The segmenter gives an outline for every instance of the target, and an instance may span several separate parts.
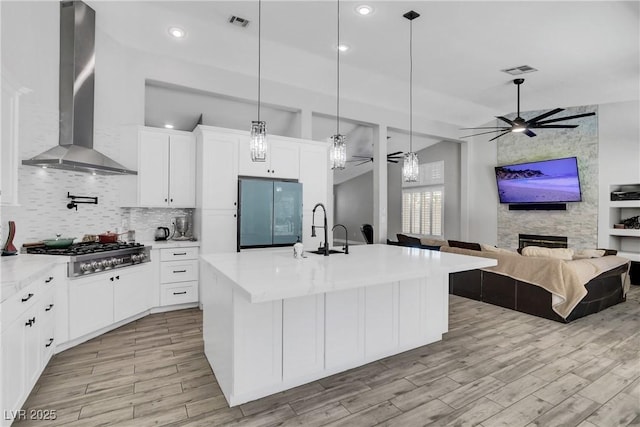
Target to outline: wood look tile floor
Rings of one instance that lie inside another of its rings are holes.
[[[450,330],[442,341],[233,408],[229,408],[203,353],[201,311],[193,309],[150,315],[59,354],[52,359],[27,401],[24,408],[57,410],[56,421],[19,421],[16,426],[38,425],[91,426],[111,425],[140,427],[153,425],[186,426],[238,425],[243,426],[422,426],[557,426],[604,427],[640,425],[640,286],[632,286],[626,302],[567,325],[542,319],[459,297],[450,296]]]

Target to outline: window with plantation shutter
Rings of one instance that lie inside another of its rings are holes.
[[[444,181],[444,161],[420,164],[420,179],[418,183],[413,183],[403,186],[402,205],[402,232],[437,237],[443,237]]]

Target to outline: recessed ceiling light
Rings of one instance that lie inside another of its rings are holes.
[[[168,129],[172,129],[175,127],[173,126],[175,125],[171,124],[168,123],[163,126]]]
[[[339,51],[344,52],[348,51],[350,48],[351,47],[345,44],[341,44],[337,46],[337,47]]]
[[[169,33],[172,37],[177,38],[184,38],[186,34],[184,30],[182,28],[176,27],[170,27],[168,30]]]
[[[362,4],[356,7],[356,12],[360,15],[365,16],[369,15],[373,12],[373,8],[371,6]]]

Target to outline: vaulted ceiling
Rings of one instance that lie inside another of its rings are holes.
[[[465,127],[486,122],[494,116],[515,111],[515,92],[511,76],[499,70],[527,64],[540,71],[521,76],[527,80],[522,89],[522,110],[532,110],[633,100],[639,98],[640,54],[639,41],[640,1],[369,1],[374,10],[368,17],[355,13],[356,6],[366,2],[341,1],[341,40],[352,48],[341,56],[341,92],[343,97],[402,110],[408,109],[409,24],[401,15],[412,9],[423,15],[414,21],[414,113]],[[256,73],[258,3],[254,1],[87,1],[97,11],[98,26],[125,45],[202,64],[207,64],[251,75]],[[336,1],[278,1],[264,0],[262,6],[262,78],[335,94]],[[177,25],[187,30],[187,37],[178,43],[167,36],[167,27]],[[252,21],[245,29],[227,22],[232,14]]]

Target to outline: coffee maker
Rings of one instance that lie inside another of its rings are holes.
[[[194,240],[192,233],[190,217],[185,215],[186,216],[180,216],[173,218],[172,222],[173,228],[173,232],[171,240]]]

